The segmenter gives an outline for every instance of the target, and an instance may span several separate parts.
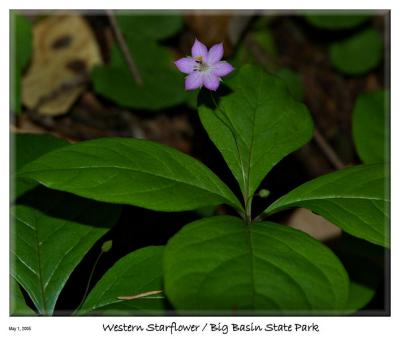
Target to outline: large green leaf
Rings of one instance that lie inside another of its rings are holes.
[[[52,150],[68,145],[68,142],[62,139],[57,138],[47,134],[12,134],[11,139],[12,144],[11,165],[11,193],[13,196],[12,200],[18,197],[37,186],[36,182],[26,179],[19,178],[17,180],[13,175],[25,165],[46,153]]]
[[[388,97],[388,91],[382,90],[369,93],[365,93],[358,96],[352,115],[353,119],[352,128],[353,126],[353,136],[358,155],[364,163],[375,163],[389,161],[389,130]]]
[[[288,68],[282,68],[275,74],[284,81],[291,95],[296,99],[300,101],[304,100],[304,90],[302,80],[298,74],[292,70]]]
[[[303,104],[293,99],[289,93],[283,80],[275,76],[265,73],[261,68],[249,65],[240,69],[235,76],[227,80],[227,84],[233,90],[229,94],[220,97],[216,109],[208,92],[203,92],[203,96],[200,100],[199,112],[201,120],[211,139],[221,152],[230,169],[239,183],[243,194],[246,199],[252,196],[260,183],[273,166],[288,154],[302,146],[312,137],[313,125],[309,112]]]
[[[69,276],[84,256],[99,238],[107,232],[108,228],[114,224],[118,218],[120,209],[116,206],[103,204],[80,198],[60,192],[51,191],[40,187],[37,191],[32,191],[16,206],[11,208],[12,223],[11,228],[11,274],[28,293],[38,310],[42,314],[52,314],[58,297]]]
[[[203,164],[191,157],[169,147],[150,141],[127,138],[105,138],[80,143],[59,149],[45,155],[24,167],[20,172],[21,176],[37,180],[42,184],[51,188],[106,202],[128,204],[161,211],[180,211],[224,203],[230,204],[236,208],[241,209],[239,201],[221,180]]]
[[[302,207],[307,208],[319,214],[349,233],[355,236],[379,245],[389,246],[389,234],[388,225],[389,221],[388,206],[389,201],[388,190],[388,174],[383,164],[375,165],[360,165],[338,171],[319,177],[300,186],[279,199],[267,208],[266,213],[271,214],[292,207]]]
[[[99,93],[123,106],[137,108],[155,110],[176,105],[185,101],[187,97],[183,87],[183,80],[181,75],[177,70],[172,61],[172,57],[166,48],[161,46],[157,42],[139,34],[125,36],[132,56],[137,66],[143,81],[143,85],[136,84],[122,55],[119,49],[115,45],[112,51],[111,62],[107,65],[99,66],[95,67],[92,73],[92,78],[95,90]]]
[[[350,14],[345,12],[341,12],[333,13],[330,11],[325,14],[321,13],[317,14],[307,14],[305,17],[308,22],[314,26],[320,28],[333,30],[348,29],[354,28],[358,26],[362,23],[369,19],[372,16],[365,14]]]
[[[183,23],[182,16],[172,13],[157,14],[143,13],[124,11],[122,12],[117,12],[117,16],[116,16],[119,27],[125,36],[138,35],[142,35],[149,39],[161,39],[169,37],[177,33],[182,27]]]
[[[21,291],[20,287],[14,278],[10,277],[10,315],[15,316],[20,316],[24,315],[28,316],[32,316],[36,314],[26,303],[23,295]]]
[[[330,57],[333,64],[337,69],[347,74],[354,75],[362,74],[371,70],[379,64],[382,58],[383,52],[383,42],[378,31],[372,28],[360,32],[343,41],[332,44],[330,48]]]
[[[16,113],[20,113],[21,109],[21,80],[22,74],[26,67],[31,57],[32,51],[32,23],[25,17],[12,11],[10,16],[12,33],[11,38],[11,56],[13,60],[11,70],[11,110]]]
[[[77,314],[101,314],[106,315],[119,314],[130,315],[140,313],[163,313],[164,309],[164,298],[163,294],[157,292],[162,290],[162,264],[163,246],[153,246],[137,250],[127,255],[121,259],[110,268],[92,290]],[[128,297],[133,300],[123,300],[119,297]]]
[[[14,157],[13,172],[16,172],[28,163],[34,160],[42,155],[51,151],[58,148],[68,145],[68,142],[62,139],[60,139],[48,134],[19,134],[12,134],[11,139],[13,143],[13,148],[15,153],[13,155]]]
[[[346,303],[348,290],[348,276],[340,262],[328,248],[304,233],[288,227],[268,222],[246,225],[238,218],[227,216],[221,216],[201,220],[186,226],[169,241],[164,252],[164,283],[166,295],[178,311],[235,313],[255,310],[265,314],[291,314],[342,311]]]

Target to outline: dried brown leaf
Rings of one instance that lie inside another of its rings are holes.
[[[93,66],[102,62],[99,49],[94,35],[86,21],[79,15],[70,12],[50,16],[42,20],[35,25],[33,31],[33,57],[31,65],[22,82],[22,101],[30,110],[36,110],[40,114],[52,116],[63,114],[68,111],[71,106],[83,91],[85,80]]]

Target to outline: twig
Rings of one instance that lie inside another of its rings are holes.
[[[132,76],[137,85],[141,86],[143,85],[143,81],[139,71],[135,62],[130,52],[125,39],[117,23],[114,15],[111,10],[107,10],[106,12],[113,30],[117,41],[120,47],[125,60]]]
[[[162,290],[153,290],[155,291],[150,291],[141,293],[136,295],[130,296],[119,296],[118,299],[126,301],[133,300],[141,298],[148,296],[159,294],[163,292]]]
[[[336,169],[341,169],[345,167],[344,163],[342,161],[335,151],[334,150],[329,144],[321,133],[318,129],[315,129],[314,138],[314,139],[319,147],[326,157]]]

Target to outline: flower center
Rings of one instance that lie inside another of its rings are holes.
[[[207,71],[209,69],[209,65],[206,63],[201,63],[199,66],[199,70],[202,72]]]
[[[196,64],[194,68],[194,71],[197,71],[204,72],[208,70],[209,70],[210,66],[207,63],[203,62],[203,60],[201,56],[199,56],[194,58],[196,62]]]

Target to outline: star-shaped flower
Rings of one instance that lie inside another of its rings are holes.
[[[203,85],[210,90],[216,91],[219,86],[222,77],[227,75],[235,69],[226,61],[221,61],[224,51],[222,42],[213,46],[208,51],[206,46],[196,39],[192,47],[192,57],[188,57],[182,58],[176,61],[175,64],[180,71],[189,75],[185,79],[185,90],[193,90],[202,87]]]

